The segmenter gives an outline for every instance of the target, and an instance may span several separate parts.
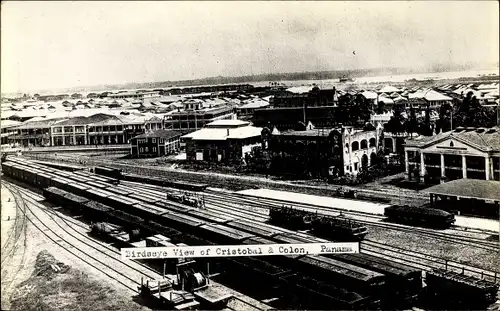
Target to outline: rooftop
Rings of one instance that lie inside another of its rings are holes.
[[[386,93],[390,94],[395,92],[399,92],[401,91],[397,88],[392,86],[386,86],[379,90],[379,93]]]
[[[217,120],[206,124],[206,127],[213,128],[218,128],[235,127],[239,127],[249,125],[249,122],[244,121],[240,120],[236,120],[232,119],[233,120]]]
[[[458,179],[431,187],[425,190],[425,192],[434,194],[454,196],[462,198],[479,199],[485,199],[489,200],[500,201],[500,182],[492,180],[459,179]]]
[[[422,147],[434,144],[449,138],[453,138],[464,143],[484,151],[500,151],[500,128],[499,126],[491,128],[463,128],[459,127],[452,131],[444,132],[438,134],[434,136],[422,136],[418,138],[405,141],[407,146],[411,146]]]
[[[135,137],[134,138],[134,139],[141,138],[164,138],[168,139],[173,137],[180,136],[181,134],[181,132],[173,130],[158,130],[154,131],[139,135]]]
[[[333,129],[308,129],[310,130],[298,131],[291,131],[283,132],[278,135],[287,136],[297,136],[318,137],[325,137],[329,135],[332,130]]]
[[[190,138],[193,140],[210,140],[214,141],[232,139],[242,139],[261,136],[262,128],[250,126],[242,126],[235,128],[208,128],[206,127],[192,133],[183,136],[182,138]]]

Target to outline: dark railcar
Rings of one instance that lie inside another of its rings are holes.
[[[400,263],[362,253],[356,254],[346,254],[330,255],[327,257],[331,257],[343,262],[366,268],[386,275],[387,283],[386,301],[391,305],[403,305],[407,306],[417,299],[422,290],[422,270],[410,267]]]
[[[426,273],[427,292],[433,301],[439,301],[442,307],[453,307],[458,306],[462,309],[484,309],[488,305],[496,301],[499,285],[485,280],[452,271],[441,269],[436,269]]]
[[[94,170],[95,174],[97,174],[113,178],[114,179],[121,179],[123,178],[122,171],[121,169],[112,168],[99,166],[97,167],[95,167]]]
[[[455,216],[452,214],[442,210],[431,208],[403,206],[397,206],[396,205],[385,208],[384,215],[390,220],[391,220],[403,223],[423,225],[431,227],[445,228],[449,228],[455,221]]]

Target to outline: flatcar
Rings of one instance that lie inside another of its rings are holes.
[[[305,218],[305,222],[309,224],[315,234],[327,238],[331,238],[340,241],[362,241],[368,232],[366,227],[354,221],[345,218],[313,215]]]
[[[198,208],[204,207],[204,203],[202,199],[196,197],[190,196],[184,193],[183,194],[179,193],[167,193],[167,199],[175,202],[187,205]]]
[[[274,206],[270,208],[270,223],[276,225],[281,226],[295,230],[301,230],[312,229],[315,234],[328,238],[341,241],[362,241],[368,232],[366,227],[358,223],[347,218],[322,215],[285,206],[279,207]]]
[[[452,214],[442,210],[431,208],[419,207],[401,206],[393,205],[385,208],[384,215],[390,220],[403,223],[423,225],[431,227],[444,228],[449,228],[455,221],[455,216]]]
[[[305,223],[304,218],[310,214],[305,211],[286,206],[271,206],[270,211],[270,223],[276,225],[286,227],[295,230],[304,230],[310,227]]]

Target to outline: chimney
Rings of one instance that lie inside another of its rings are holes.
[[[227,136],[231,135],[230,134],[230,131],[228,127],[227,129]]]

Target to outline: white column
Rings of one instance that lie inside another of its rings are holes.
[[[405,168],[407,176],[409,177],[410,172],[409,169],[409,162],[408,151],[406,151],[404,152],[405,156]]]
[[[423,179],[423,175],[424,176],[426,172],[424,158],[424,153],[422,152],[420,152],[420,170],[421,170],[420,174]]]
[[[50,130],[51,146],[54,146],[54,137],[53,133],[54,135],[53,127],[51,127]]]
[[[396,138],[392,137],[391,140],[392,138],[392,147],[393,145],[392,149],[392,152],[395,153],[396,151]]]
[[[62,137],[62,144],[64,147],[65,143],[65,134],[64,127],[65,126],[61,127]]]
[[[486,180],[490,180],[491,167],[490,162],[490,158],[491,157],[487,156],[485,158],[485,170]]]
[[[76,128],[77,127],[73,126],[73,145],[76,145]]]
[[[442,154],[440,155],[441,165],[441,177],[445,177],[445,169],[444,154]]]
[[[462,164],[463,178],[467,178],[467,171],[466,156],[464,155],[462,155]]]

